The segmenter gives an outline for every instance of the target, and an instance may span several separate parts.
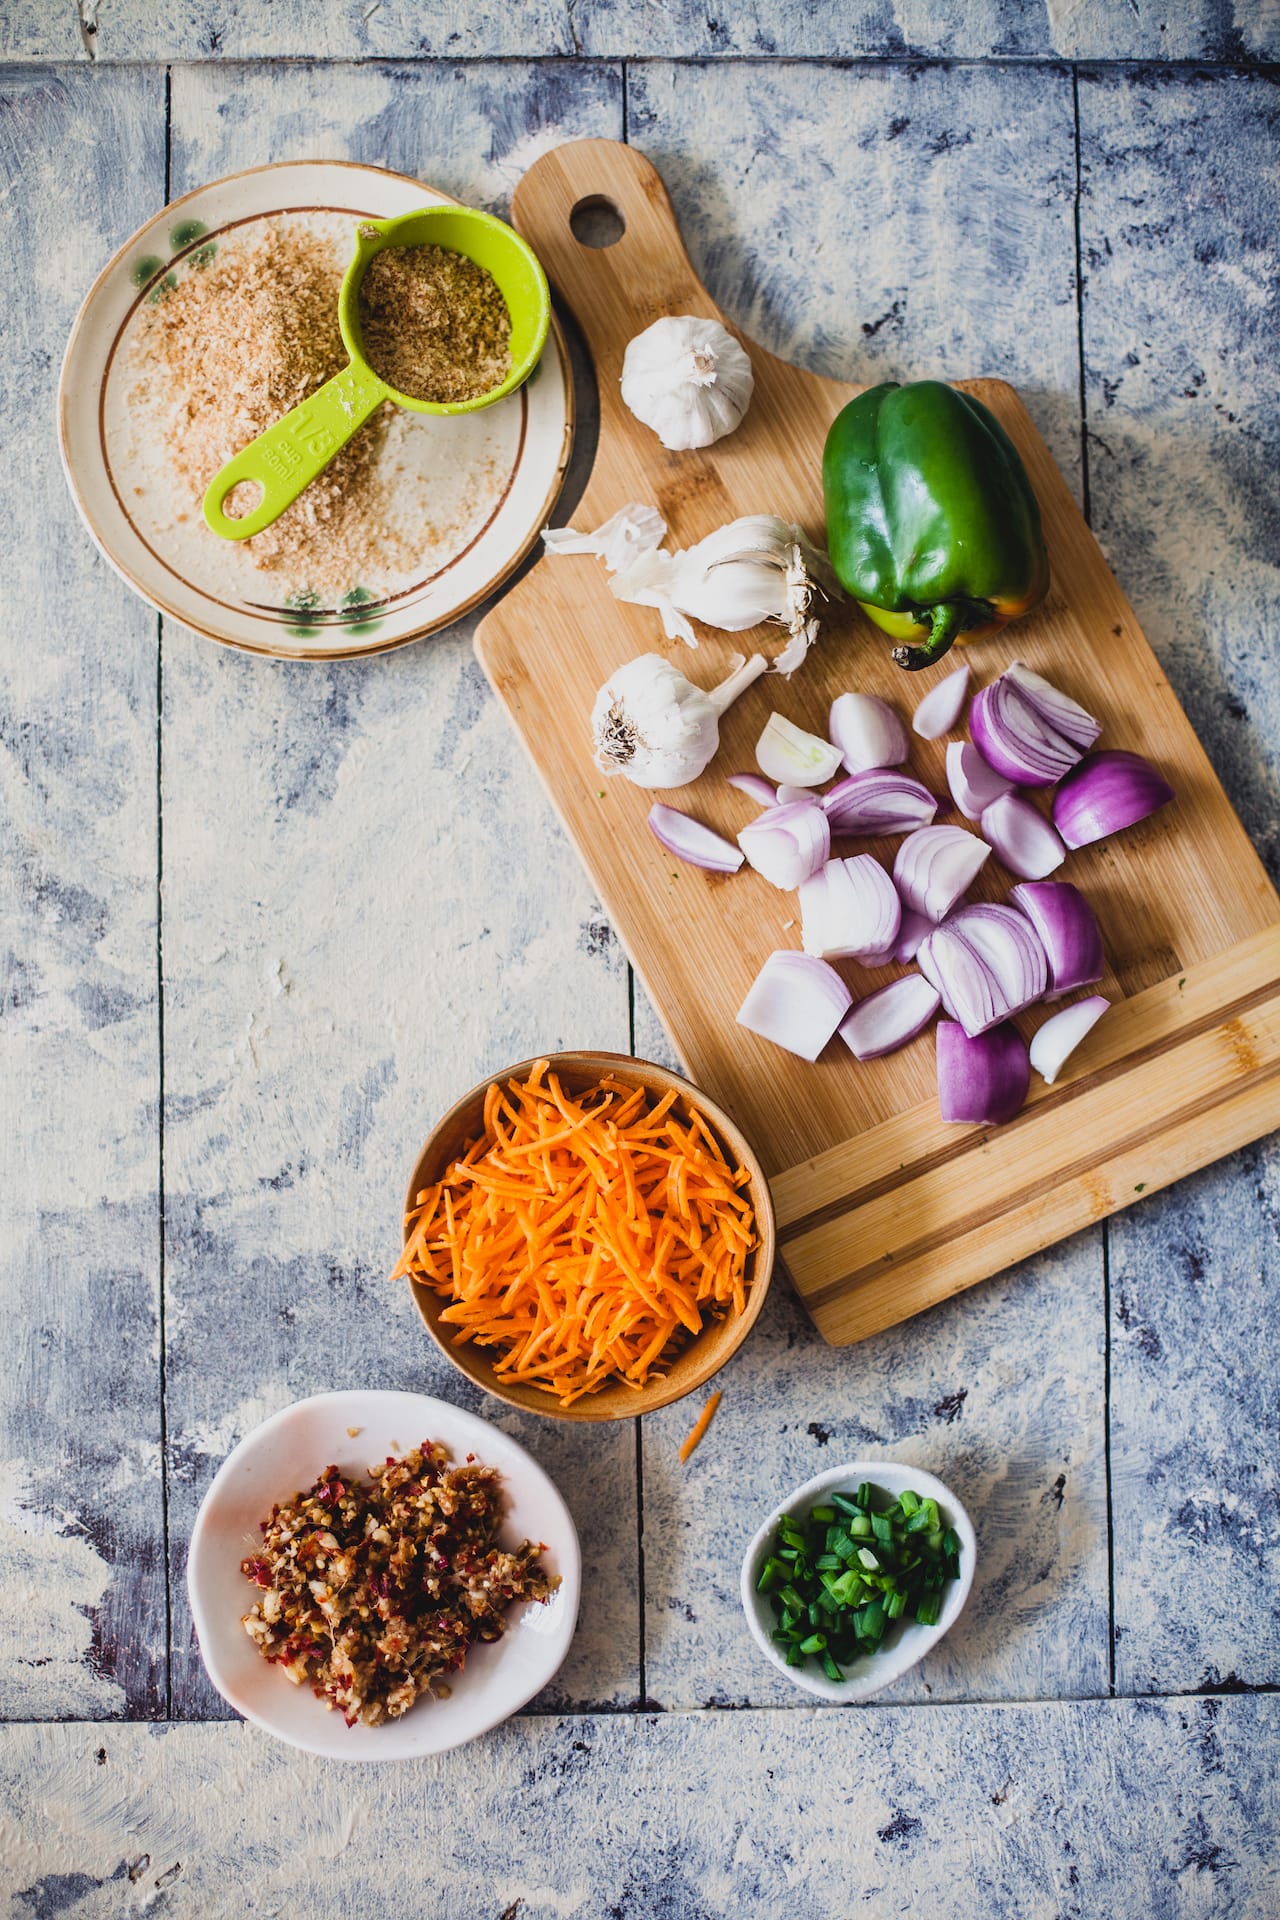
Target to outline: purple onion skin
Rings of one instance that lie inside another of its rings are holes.
[[[1098,982],[1103,976],[1105,961],[1101,935],[1095,915],[1084,895],[1069,882],[1046,880],[1016,884],[1009,893],[1010,902],[1029,919],[1046,951],[1050,973],[1048,998],[1055,999],[1078,988]]]
[[[1067,846],[1073,850],[1094,843],[1145,819],[1175,798],[1174,790],[1150,763],[1138,754],[1117,748],[1087,754],[1063,777],[1055,792],[1052,805],[1053,823]]]
[[[947,1123],[997,1125],[1011,1120],[1023,1107],[1030,1085],[1030,1066],[1027,1045],[1007,1021],[970,1040],[958,1023],[943,1019],[936,1029],[938,1093],[942,1120]]]

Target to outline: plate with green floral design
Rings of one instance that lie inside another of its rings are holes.
[[[230,645],[279,657],[329,659],[382,651],[439,630],[483,600],[514,569],[545,525],[565,472],[572,439],[572,384],[563,343],[554,322],[539,366],[525,386],[490,408],[457,417],[422,416],[386,406],[272,527],[244,542],[223,542],[206,525],[199,509],[205,486],[228,457],[345,361],[337,328],[337,291],[359,219],[393,217],[451,197],[406,176],[352,163],[305,161],[258,168],[216,181],[173,203],[141,228],[100,273],[81,308],[66,351],[58,397],[63,462],[77,507],[104,555],[145,600],[194,631]]]

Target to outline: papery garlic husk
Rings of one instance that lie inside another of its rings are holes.
[[[753,392],[753,375],[749,358],[737,339],[715,320],[690,316],[667,316],[628,342],[621,377],[621,397],[634,415],[653,430],[667,449],[684,451],[709,446],[735,429],[745,414]]]
[[[775,663],[776,670],[789,674],[800,664],[818,629],[810,608],[816,593],[840,594],[827,561],[796,526],[768,514],[743,517],[719,529],[693,547],[672,554],[660,549],[643,555],[611,579],[610,590],[622,601],[652,606],[661,613],[667,636],[698,644],[687,615],[726,631],[740,631],[768,621],[786,626],[792,638]]]
[[[542,537],[547,551],[554,554],[586,554],[601,557],[610,573],[621,570],[643,555],[659,548],[667,530],[666,522],[656,508],[640,503],[630,503],[619,510],[592,532],[584,533],[570,527],[543,529]]]
[[[605,775],[622,773],[636,785],[649,789],[682,787],[699,777],[719,746],[718,720],[731,701],[767,669],[764,655],[736,656],[730,676],[710,693],[695,686],[665,657],[648,653],[631,660],[610,676],[596,697],[591,719],[596,764]]]

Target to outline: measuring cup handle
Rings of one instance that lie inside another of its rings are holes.
[[[228,540],[241,541],[269,527],[330,461],[387,396],[387,387],[372,374],[350,364],[229,460],[211,482],[203,498],[204,519],[213,532]],[[242,481],[256,482],[262,489],[261,499],[249,513],[234,518],[227,515],[223,506],[231,490]]]

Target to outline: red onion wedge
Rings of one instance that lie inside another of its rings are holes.
[[[991,803],[981,815],[980,832],[1007,869],[1025,880],[1041,880],[1061,865],[1067,852],[1057,831],[1031,803],[1015,793],[1008,793]]]
[[[1053,822],[1068,847],[1074,849],[1094,843],[1143,820],[1175,798],[1173,789],[1150,763],[1138,754],[1121,750],[1102,750],[1084,757],[1063,781],[1053,799]]]
[[[793,891],[822,867],[830,855],[830,830],[824,809],[807,801],[769,808],[739,832],[738,844],[751,866],[777,888]]]
[[[935,1015],[941,1002],[937,990],[917,972],[898,978],[854,1005],[839,1027],[839,1033],[859,1060],[875,1059],[894,1051],[915,1037]]]
[[[1004,1023],[976,1037],[968,1035],[958,1024],[942,1020],[937,1027],[937,1075],[940,1111],[943,1122],[995,1125],[1011,1120],[1024,1104],[1031,1082],[1027,1046],[1013,1026]]]
[[[804,952],[827,958],[843,957],[864,958],[891,952],[899,931],[901,910],[898,894],[888,874],[871,855],[863,854],[852,858],[831,860],[800,887]]]
[[[777,803],[777,796],[774,786],[761,775],[747,772],[726,776],[727,783],[753,800],[761,807],[771,807]]]
[[[822,796],[812,789],[793,786],[782,783],[777,788],[776,804],[782,805],[800,802],[808,804],[821,804]]]
[[[735,872],[741,867],[745,856],[741,850],[706,826],[680,811],[660,803],[654,803],[648,816],[648,825],[666,850],[684,862],[707,870],[724,873]]]
[[[915,959],[922,941],[932,928],[933,923],[912,909],[903,907],[899,933],[892,955],[893,960],[905,963]]]
[[[766,960],[736,1016],[739,1024],[806,1060],[815,1061],[850,1007],[852,996],[840,977],[821,959],[792,951],[776,951]]]
[[[882,835],[911,831],[932,822],[939,802],[919,781],[901,771],[876,769],[855,773],[837,782],[821,799],[834,833],[845,835]]]
[[[1010,890],[1009,901],[1029,919],[1047,956],[1049,983],[1047,998],[1053,999],[1100,980],[1104,970],[1103,946],[1097,920],[1085,897],[1069,882],[1048,881],[1019,884]]]
[[[1036,1032],[1030,1045],[1030,1064],[1047,1084],[1053,1084],[1067,1059],[1111,1005],[1104,996],[1095,995],[1066,1007],[1050,1017]]]
[[[970,710],[970,729],[974,743],[994,770],[1016,784],[1030,787],[1052,785],[1080,759],[1080,750],[1043,719],[1021,689],[1005,674],[975,694]]]
[[[847,770],[852,773],[900,765],[908,758],[909,744],[903,721],[891,706],[874,696],[850,692],[838,696],[832,705],[829,718],[829,737],[838,749]]]
[[[934,928],[921,944],[916,957],[921,973],[938,991],[945,1011],[973,1037],[1005,1018],[1005,1010],[991,975],[979,957],[960,936],[944,927]]]
[[[1043,947],[1028,920],[1011,907],[996,904],[978,903],[957,910],[946,921],[947,930],[962,939],[982,962],[995,985],[997,999],[1005,1017],[1016,1014],[1042,998],[1048,985],[1048,966]]]
[[[820,737],[805,731],[776,711],[770,717],[757,743],[756,758],[761,771],[771,780],[805,788],[821,785],[838,771],[841,757],[839,749]]]
[[[976,821],[993,802],[1013,790],[1014,783],[997,773],[983,757],[978,748],[967,742],[953,742],[947,746],[946,765],[949,788],[958,810],[969,820]]]
[[[899,847],[892,874],[904,905],[934,922],[941,922],[972,882],[990,854],[990,848],[977,837],[958,827],[931,825],[911,832]]]
[[[1092,747],[1102,731],[1101,723],[1076,702],[1022,662],[1015,660],[1006,670],[1004,677],[1016,686],[1041,720],[1083,753]]]
[[[926,693],[917,706],[912,721],[913,730],[919,737],[931,740],[939,738],[955,728],[963,708],[969,683],[970,669],[967,663],[955,669]]]

